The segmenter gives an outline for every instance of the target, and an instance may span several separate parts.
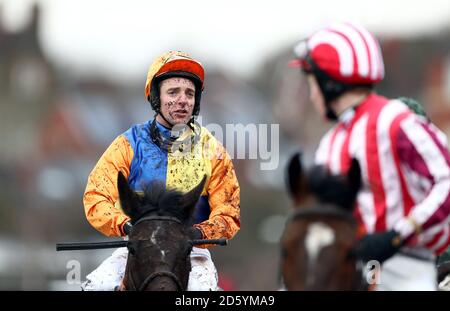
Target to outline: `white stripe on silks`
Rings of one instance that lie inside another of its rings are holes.
[[[432,240],[433,237],[440,232],[450,225],[450,214],[445,220],[438,224],[432,226],[422,233],[420,234],[419,239],[419,243],[423,243],[424,244]]]
[[[414,171],[412,171],[408,165],[402,162],[400,168],[405,178],[404,178],[408,192],[412,198],[415,203],[421,202],[426,196],[430,190],[432,185],[430,180]],[[430,125],[430,129],[434,131],[431,122]],[[406,109],[410,109],[405,105],[404,105]],[[417,116],[417,118],[421,118],[421,116]]]
[[[415,203],[421,202],[426,196],[430,190],[432,185],[431,181],[423,176],[411,170],[409,166],[405,164],[401,164],[401,168],[402,172],[405,177],[405,181],[408,192],[412,198]]]
[[[435,182],[434,186],[428,196],[411,211],[413,218],[420,224],[422,224],[428,220],[440,207],[449,195],[450,187],[450,171],[445,159],[441,152],[434,142],[432,138],[420,124],[416,120],[413,115],[403,121],[400,126],[410,141],[414,146],[416,150],[421,156],[425,163]]]
[[[360,213],[362,219],[366,227],[367,233],[371,233],[375,231],[375,227],[376,217],[373,194],[370,188],[367,184],[364,184],[362,188],[358,194],[357,200]]]
[[[350,42],[354,52],[355,52],[358,68],[358,74],[363,77],[368,77],[369,73],[369,65],[368,52],[363,40],[363,38],[359,32],[354,28],[349,25],[345,24],[332,24],[330,27],[331,30],[334,30],[345,36]]]
[[[384,68],[380,49],[378,44],[369,32],[365,28],[353,23],[350,25],[356,28],[360,33],[364,39],[367,44],[368,48],[368,53],[370,54],[371,64],[371,78],[376,79],[384,76]]]
[[[368,115],[364,115],[357,120],[352,129],[352,132],[350,137],[349,146],[349,152],[350,156],[357,159],[359,163],[361,169],[362,179],[364,180],[368,180],[367,166],[367,162],[365,148],[365,136],[368,119]]]
[[[331,153],[330,166],[330,170],[332,174],[340,174],[341,172],[341,151],[346,135],[346,131],[341,129],[340,129],[336,135],[332,148]]]
[[[445,158],[432,138],[426,130],[421,126],[420,122],[416,120],[415,116],[411,115],[402,122],[400,126],[410,141],[414,146],[416,150],[422,157],[426,164],[428,169],[436,182],[443,178],[450,178],[450,171]]]
[[[318,149],[316,150],[314,162],[317,165],[323,165],[327,164],[329,151],[331,147],[331,139],[336,129],[336,127],[331,128],[320,141]]]
[[[308,41],[308,48],[311,50],[317,46],[321,44],[328,44],[335,48],[337,52],[339,57],[340,67],[340,73],[344,76],[351,76],[353,72],[353,68],[354,66],[352,49],[349,43],[340,35],[336,33],[325,30],[321,30],[314,34]]]
[[[425,200],[415,206],[411,212],[412,217],[420,224],[424,223],[439,209],[449,194],[450,188],[450,180],[446,180],[444,181],[440,181],[434,185],[431,191],[428,195]]]
[[[440,144],[445,147],[448,148],[448,140],[446,135],[438,128],[433,124],[431,123],[429,123],[429,127],[431,131],[435,134]]]
[[[431,250],[435,251],[442,247],[448,240],[450,232],[449,228],[449,224],[447,222],[447,226],[443,229],[444,231],[443,235],[440,238],[435,244],[430,246]]]
[[[356,158],[359,162],[363,183],[362,188],[358,194],[357,200],[358,202],[358,207],[362,220],[365,225],[367,230],[369,233],[374,231],[376,216],[373,195],[367,181],[368,180],[366,146],[366,131],[368,119],[368,115],[364,115],[357,120],[353,127],[349,143],[349,152],[351,157]]]
[[[391,125],[396,116],[408,109],[404,104],[396,101],[392,101],[383,107],[377,119],[377,135],[378,157],[380,168],[381,180],[385,193],[386,215],[386,227],[390,230],[397,221],[403,217],[403,201],[400,180],[399,172],[397,171],[392,151],[390,132]]]

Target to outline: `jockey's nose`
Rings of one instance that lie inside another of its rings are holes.
[[[181,95],[178,99],[177,104],[183,107],[187,105],[188,104],[188,100],[186,95]]]
[[[176,102],[178,106],[181,106],[179,107],[183,108],[189,104],[188,95],[184,93],[181,93],[179,97],[178,97]]]

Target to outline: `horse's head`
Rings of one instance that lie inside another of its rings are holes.
[[[193,189],[186,194],[173,190],[167,190],[164,184],[156,182],[150,183],[142,195],[135,193],[130,187],[125,177],[119,171],[118,180],[118,186],[121,205],[123,210],[131,219],[133,226],[129,236],[128,249],[129,253],[123,285],[128,290],[186,290],[191,267],[189,257],[192,247],[192,243],[189,237],[190,219],[197,201],[200,196],[205,183],[206,177]]]
[[[351,250],[356,242],[357,225],[351,213],[361,184],[360,169],[357,161],[353,160],[348,173],[343,175],[332,175],[325,166],[315,166],[305,172],[303,168],[300,154],[295,154],[289,162],[287,170],[287,184],[289,192],[294,202],[295,211],[287,224],[281,240],[282,262],[282,271],[284,284],[288,290],[328,290],[351,289],[359,288],[360,277],[356,270],[356,264],[351,255]]]
[[[352,210],[358,192],[361,186],[361,172],[359,164],[357,160],[353,159],[347,174],[341,175],[334,175],[330,173],[326,166],[320,165],[316,165],[306,172],[303,167],[301,157],[301,153],[295,153],[287,164],[286,180],[288,191],[292,198],[294,203],[294,207],[301,207],[307,205],[315,205],[313,203],[336,205],[338,207],[348,210]]]

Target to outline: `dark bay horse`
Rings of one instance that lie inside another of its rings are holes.
[[[287,290],[351,290],[362,289],[362,278],[356,262],[352,255],[352,249],[357,241],[357,225],[352,213],[357,194],[361,185],[360,168],[357,161],[353,160],[348,173],[342,176],[331,175],[326,167],[316,166],[305,172],[302,166],[300,153],[291,158],[287,170],[287,186],[293,201],[294,211],[287,223],[281,239],[281,269],[284,285]]]
[[[133,226],[129,235],[128,249],[129,253],[123,283],[124,290],[150,290],[169,291],[186,290],[191,268],[190,255],[194,242],[189,238],[190,219],[196,204],[200,196],[205,183],[205,177],[196,187],[186,194],[173,190],[167,190],[164,184],[155,182],[149,185],[145,190],[143,195],[139,195],[130,188],[125,177],[119,172],[118,181],[119,196],[123,211],[130,217]]]

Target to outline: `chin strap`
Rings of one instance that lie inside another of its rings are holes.
[[[156,117],[159,115],[161,116],[164,121],[168,124],[169,124],[170,128],[173,128],[174,125],[176,125],[171,122],[167,120],[167,119],[160,110],[158,110],[155,115],[154,118],[156,121]]]
[[[187,124],[191,131],[191,135],[189,135],[190,141],[189,143],[184,140],[178,141],[178,138],[182,135],[183,131],[179,132],[172,128],[176,125],[172,125],[171,134],[169,137],[162,135],[156,123],[156,115],[153,121],[150,126],[150,135],[153,142],[163,150],[167,152],[171,152],[177,150],[183,151],[184,149],[183,144],[190,144],[191,148],[200,140],[201,129],[200,125],[196,126],[195,118],[193,117],[189,120]],[[167,121],[161,113],[160,114],[167,123]]]
[[[326,108],[325,106],[326,111],[326,115],[325,115],[328,120],[332,121],[336,121],[338,120],[338,116],[337,115],[331,108],[329,104],[325,104]]]
[[[166,137],[162,135],[159,129],[156,124],[156,119],[155,117],[150,127],[150,135],[152,140],[155,145],[159,146],[162,150],[167,151],[168,151],[172,148],[171,147],[177,138],[178,137]]]

